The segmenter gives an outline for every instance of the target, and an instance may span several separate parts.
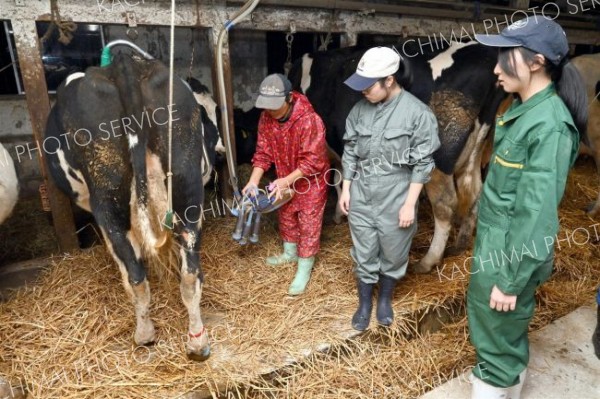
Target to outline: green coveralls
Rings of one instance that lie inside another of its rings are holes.
[[[432,154],[439,146],[436,118],[427,106],[407,91],[403,90],[396,97],[383,104],[373,104],[363,99],[354,106],[347,118],[344,138],[345,144],[342,161],[344,180],[351,180],[350,193],[350,208],[348,218],[354,246],[351,251],[357,277],[367,284],[378,283],[380,273],[397,280],[405,275],[411,241],[417,229],[415,209],[415,222],[408,228],[399,228],[399,211],[406,199],[411,182],[426,183],[434,166]]]
[[[535,307],[534,290],[552,274],[555,238],[558,231],[558,207],[563,195],[568,173],[576,158],[578,151],[579,136],[569,111],[555,91],[554,83],[524,102],[516,99],[505,114],[497,119],[494,141],[494,150],[479,202],[477,233],[467,299],[467,310],[471,341],[476,349],[478,365],[473,370],[476,377],[493,386],[508,387],[518,383],[520,373],[527,367],[529,356],[527,331]],[[490,308],[490,296],[494,284],[506,295],[517,295],[516,310],[503,313]]]

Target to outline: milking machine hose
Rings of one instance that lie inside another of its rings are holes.
[[[230,182],[237,200],[241,197],[238,186],[238,181],[233,158],[228,121],[227,100],[224,79],[222,51],[225,37],[233,26],[251,13],[261,0],[249,0],[244,5],[233,17],[231,20],[225,22],[225,25],[219,34],[217,46],[217,77],[219,93],[219,97],[221,104],[221,113],[223,136],[225,142],[226,156],[230,177]]]
[[[116,40],[110,42],[103,48],[101,56],[101,62],[100,66],[103,67],[110,65],[112,62],[111,48],[118,45],[125,45],[130,47],[139,52],[142,56],[148,60],[153,60],[154,57],[130,41],[120,39]]]

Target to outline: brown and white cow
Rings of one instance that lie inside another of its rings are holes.
[[[497,50],[471,42],[466,43],[452,42],[437,49],[432,46],[418,47],[412,43],[396,46],[403,49],[404,69],[400,71],[400,83],[432,109],[438,119],[441,147],[434,155],[436,166],[430,182],[426,186],[426,193],[432,205],[435,219],[435,233],[428,252],[415,268],[416,272],[429,272],[433,266],[441,262],[453,222],[460,226],[452,252],[460,253],[470,245],[476,220],[477,207],[476,202],[482,186],[481,169],[481,159],[486,138],[493,124],[498,106],[506,95],[497,85],[493,71],[497,58]],[[296,63],[290,73],[290,78],[295,89],[304,92],[326,124],[328,144],[340,157],[343,151],[343,138],[346,117],[354,104],[361,98],[361,94],[346,87],[342,82],[355,71],[357,63],[366,50],[352,47],[304,55],[301,61]]]
[[[600,173],[600,101],[599,97],[600,93],[600,53],[597,54],[584,55],[573,58],[572,61],[583,77],[586,87],[589,103],[588,122],[586,136],[582,135],[588,142],[583,147],[581,152],[593,155],[599,175]],[[600,190],[598,196],[595,202],[591,203],[586,211],[592,216],[596,216],[600,211]]]
[[[110,66],[88,68],[85,73],[70,78],[58,88],[56,102],[49,115],[43,147],[50,171],[59,188],[69,195],[78,206],[91,212],[99,225],[108,248],[121,272],[125,288],[133,302],[136,318],[135,343],[142,346],[155,340],[155,329],[149,313],[151,296],[145,266],[147,259],[158,254],[162,239],[167,231],[163,223],[167,209],[168,133],[169,113],[172,118],[172,173],[174,221],[172,245],[179,251],[181,264],[181,296],[189,314],[189,336],[186,349],[190,357],[203,361],[210,353],[208,335],[201,318],[200,307],[203,279],[200,263],[201,223],[203,198],[202,170],[212,167],[218,134],[205,109],[197,104],[189,87],[181,79],[175,78],[173,104],[168,104],[169,70],[159,61],[138,60],[126,55],[118,55]],[[209,160],[202,159],[203,145],[209,150]]]

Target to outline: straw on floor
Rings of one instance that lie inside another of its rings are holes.
[[[269,215],[264,223],[260,246],[240,247],[230,239],[235,220],[208,215],[204,224],[201,257],[206,280],[202,301],[203,318],[210,333],[213,354],[206,363],[196,364],[185,357],[187,314],[181,301],[176,267],[155,262],[148,267],[152,293],[151,314],[157,329],[157,343],[152,347],[135,347],[132,342],[135,318],[116,266],[103,247],[54,258],[53,265],[36,285],[20,291],[9,301],[0,305],[0,376],[25,387],[33,398],[140,398],[215,397],[272,398],[413,398],[472,366],[475,356],[468,340],[463,304],[468,277],[465,261],[472,252],[444,259],[444,265],[426,276],[409,273],[396,290],[394,304],[397,319],[390,330],[375,328],[356,339],[347,339],[352,334],[349,321],[357,303],[350,251],[351,241],[347,224],[335,225],[328,219],[324,227],[321,251],[306,294],[294,299],[285,294],[295,271],[294,266],[268,267],[263,259],[279,250],[275,215]],[[561,212],[560,241],[553,278],[538,291],[538,309],[531,329],[537,329],[581,305],[591,303],[600,275],[598,240],[594,235],[594,222],[581,209],[596,196],[597,180],[592,162],[581,160],[571,174]],[[421,202],[420,228],[411,253],[412,262],[425,254],[433,229],[428,202]],[[424,335],[420,317],[429,310],[442,308],[459,317],[438,332]]]

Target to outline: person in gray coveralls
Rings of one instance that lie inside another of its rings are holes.
[[[342,160],[343,168],[343,187],[339,202],[341,209],[348,217],[353,243],[351,251],[357,278],[359,305],[352,319],[353,328],[360,331],[367,330],[371,318],[373,286],[379,282],[379,291],[376,314],[379,324],[388,326],[394,321],[391,300],[396,282],[406,274],[410,246],[417,229],[416,216],[418,198],[424,184],[428,182],[434,166],[432,154],[440,145],[436,118],[428,106],[401,87],[394,76],[400,70],[401,56],[392,48],[376,47],[368,50],[360,60],[355,73],[344,82],[351,89],[363,92],[364,98],[354,106],[347,118],[344,138],[345,146]]]

